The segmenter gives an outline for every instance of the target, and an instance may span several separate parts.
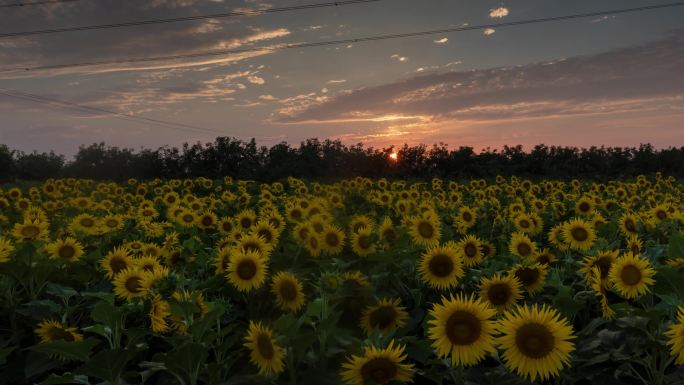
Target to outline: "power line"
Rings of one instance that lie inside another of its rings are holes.
[[[203,57],[220,56],[253,52],[268,51],[337,45],[415,37],[458,32],[532,24],[608,15],[618,14],[684,6],[684,1],[680,2],[638,7],[609,10],[552,17],[505,22],[449,28],[436,30],[362,37],[338,40],[304,43],[281,44],[272,46],[256,47],[250,47],[238,49],[200,52],[195,53],[150,57],[132,58],[59,64],[30,67],[0,68],[0,73],[5,73],[21,71],[30,71],[71,68],[115,64],[127,64]]]
[[[17,32],[0,33],[0,38],[16,37],[34,35],[53,34],[58,33],[106,29],[149,25],[199,20],[223,18],[241,16],[250,16],[282,12],[288,12],[328,7],[332,7],[379,2],[383,0],[344,0],[331,2],[275,8],[269,8],[221,13],[173,18],[159,19],[96,25],[71,27]]]
[[[29,6],[39,6],[43,5],[63,3],[76,2],[81,0],[41,0],[43,1],[26,2],[22,2],[6,4],[0,4],[0,8],[20,7]]]
[[[81,112],[113,115],[111,117],[135,122],[151,124],[179,130],[189,130],[197,132],[217,134],[223,134],[222,132],[202,127],[172,122],[164,120],[149,118],[118,112],[96,107],[87,106],[44,96],[29,93],[10,89],[0,88],[0,95],[23,100],[65,108]]]

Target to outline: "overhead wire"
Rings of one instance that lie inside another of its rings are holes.
[[[77,2],[81,0],[40,0],[42,1],[25,2],[21,2],[0,4],[0,8],[9,8],[31,6],[39,6],[51,4],[66,3]]]
[[[212,51],[150,57],[130,58],[58,64],[35,66],[29,66],[9,68],[0,68],[0,73],[61,69],[83,67],[119,64],[127,64],[174,60],[203,57],[221,56],[264,51],[268,52],[281,50],[349,44],[434,35],[495,28],[534,24],[592,17],[620,14],[684,6],[684,1],[637,7],[616,9],[550,17],[474,25],[423,31],[369,36],[327,41],[279,44],[271,46],[249,47],[236,49]]]
[[[301,5],[285,7],[235,11],[220,13],[160,19],[153,19],[147,20],[95,25],[58,28],[38,30],[0,33],[0,38],[6,38],[71,32],[107,29],[150,25],[181,22],[242,16],[252,16],[282,12],[289,12],[330,7],[335,7],[379,2],[384,0],[342,0],[332,2],[305,4]]]

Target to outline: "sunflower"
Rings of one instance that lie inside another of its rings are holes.
[[[269,244],[264,238],[256,234],[249,234],[241,237],[238,242],[238,248],[239,248],[246,252],[254,252],[259,253],[265,256],[269,255],[274,245]]]
[[[479,288],[479,297],[493,308],[500,312],[509,309],[514,306],[516,302],[522,298],[520,281],[513,275],[502,276],[496,273],[492,278],[481,277]]]
[[[438,244],[441,236],[441,227],[439,219],[435,215],[425,214],[423,216],[410,218],[408,222],[408,231],[411,236],[414,243],[423,246],[434,246]]]
[[[38,324],[38,328],[34,331],[40,338],[42,343],[57,341],[65,341],[69,342],[80,341],[84,338],[80,333],[77,332],[77,328],[63,326],[60,322],[50,319],[42,321]]]
[[[137,297],[141,297],[147,295],[147,288],[142,284],[146,274],[144,271],[136,267],[130,267],[132,268],[127,268],[121,271],[115,276],[113,284],[114,284],[114,291],[117,296],[123,299],[130,300]]]
[[[121,230],[124,226],[124,220],[122,216],[118,215],[107,215],[101,219],[101,224],[104,229],[110,232]]]
[[[100,265],[106,272],[106,277],[110,279],[114,278],[118,273],[124,270],[133,265],[133,261],[131,257],[128,253],[127,249],[121,247],[117,247],[112,250],[100,261]]]
[[[463,262],[457,249],[449,244],[430,248],[422,255],[418,265],[418,270],[421,280],[429,286],[433,288],[444,290],[455,286],[460,278],[464,276]]]
[[[280,235],[280,231],[275,227],[267,220],[258,220],[251,233],[262,238],[266,241],[267,244],[272,245],[278,244],[277,243]]]
[[[621,296],[630,299],[634,299],[639,297],[649,291],[648,286],[654,284],[655,280],[651,277],[655,276],[655,271],[647,260],[628,252],[615,260],[610,269],[609,276],[610,281]]]
[[[678,365],[684,364],[684,308],[680,307],[678,309],[678,323],[670,325],[666,333],[665,333],[668,338],[667,344],[670,348],[671,354],[676,357],[675,363]]]
[[[268,327],[262,326],[260,322],[256,322],[250,321],[248,335],[246,336],[244,346],[250,350],[250,361],[258,367],[260,375],[276,375],[283,372],[285,369],[284,359],[286,354],[285,350],[273,339],[273,331]]]
[[[363,311],[360,323],[362,328],[369,337],[375,329],[379,329],[380,333],[385,334],[393,330],[405,326],[406,322],[409,317],[405,307],[401,306],[401,302],[399,298],[393,299],[381,299],[375,306],[367,306]]]
[[[441,304],[435,304],[429,314],[433,319],[429,321],[430,326],[428,332],[433,346],[437,351],[437,355],[444,359],[447,355],[451,355],[451,364],[468,366],[475,365],[484,358],[485,354],[495,352],[492,335],[496,327],[496,322],[491,319],[497,312],[486,305],[487,304],[479,299],[475,299],[473,295],[467,296],[459,293],[456,297],[442,297]]]
[[[368,346],[364,347],[363,356],[351,355],[342,366],[341,377],[345,385],[364,385],[370,383],[381,385],[392,382],[411,382],[413,377],[414,371],[413,365],[402,363],[407,358],[404,346],[394,345],[393,339],[385,349],[380,349],[373,346]]]
[[[237,226],[244,230],[248,230],[255,224],[257,217],[254,211],[250,210],[244,210],[236,215],[235,219]]]
[[[512,236],[511,240],[509,244],[509,250],[512,254],[517,255],[523,257],[528,257],[534,255],[536,252],[536,245],[526,234],[518,232],[514,232]]]
[[[338,227],[334,225],[328,224],[324,226],[323,233],[321,234],[321,238],[323,241],[322,246],[326,253],[330,255],[337,255],[341,253],[344,247],[344,242],[345,236],[343,231]]]
[[[77,241],[74,238],[68,237],[62,240],[57,240],[47,245],[46,248],[50,259],[59,259],[68,261],[73,262],[79,259],[83,254],[83,246]]]
[[[264,283],[268,270],[267,260],[260,252],[236,250],[231,254],[227,270],[227,279],[240,291],[247,292],[251,290],[260,288]]]
[[[280,272],[272,277],[271,291],[275,296],[277,304],[282,310],[296,312],[305,304],[305,297],[302,284],[294,274],[286,272]]]
[[[8,240],[2,237],[0,237],[0,263],[3,263],[8,261],[10,257],[11,254],[15,249],[11,242]]]
[[[98,233],[100,228],[98,219],[90,214],[84,213],[74,217],[69,225],[69,231],[74,234],[77,233],[82,233],[88,235],[94,235]]]
[[[214,265],[216,269],[216,274],[222,274],[226,272],[232,251],[232,249],[228,247],[222,247],[218,248],[218,252],[214,259]]]
[[[588,197],[582,197],[576,202],[575,207],[575,212],[577,215],[581,215],[585,216],[591,214],[595,208],[595,204],[593,200]]]
[[[352,234],[357,232],[364,227],[373,230],[374,225],[373,221],[368,217],[364,215],[355,215],[352,219],[349,225],[349,229]]]
[[[640,254],[643,247],[643,243],[637,234],[631,234],[627,236],[627,243],[626,248],[630,251],[635,254]]]
[[[542,265],[544,265],[548,266],[557,261],[557,259],[556,255],[551,252],[548,248],[543,248],[535,254],[531,256],[532,260],[533,260]]]
[[[513,268],[509,274],[517,278],[520,282],[525,290],[530,294],[535,294],[543,289],[548,270],[547,265],[536,263],[530,266],[526,266],[520,265]]]
[[[587,250],[591,248],[596,239],[596,234],[591,223],[581,219],[573,219],[563,225],[563,237],[569,244],[571,248],[578,250]]]
[[[48,235],[48,224],[47,222],[36,220],[38,219],[30,220],[26,219],[23,224],[16,223],[13,228],[12,234],[15,239],[19,241],[36,240],[46,240]]]
[[[459,251],[461,255],[463,260],[464,266],[468,267],[472,267],[476,266],[480,264],[484,255],[481,249],[482,242],[476,237],[472,235],[468,235],[457,243],[456,247]]]
[[[618,222],[620,227],[620,231],[626,236],[631,234],[638,235],[638,230],[637,223],[638,225],[638,220],[637,216],[632,213],[627,212],[621,216]]]
[[[323,249],[323,240],[321,240],[320,235],[316,234],[314,231],[309,232],[305,242],[304,247],[309,253],[313,257],[318,257],[321,253]]]
[[[379,233],[380,237],[386,249],[389,249],[397,241],[399,237],[390,217],[385,217],[379,228]]]
[[[200,292],[183,290],[174,292],[171,299],[176,303],[180,304],[181,303],[193,305],[193,313],[185,316],[191,319],[183,319],[186,317],[171,316],[172,325],[178,334],[182,335],[186,335],[187,333],[189,322],[193,322],[204,318],[208,311],[208,307],[205,303],[203,294]]]
[[[584,275],[587,282],[589,282],[593,269],[598,267],[600,274],[600,279],[604,284],[608,282],[607,279],[613,262],[619,257],[619,250],[606,250],[598,253],[597,255],[585,257],[582,263],[580,270]]]
[[[342,285],[345,286],[356,288],[368,287],[370,284],[368,277],[359,271],[350,271],[343,273],[341,278],[342,280]]]
[[[370,227],[362,227],[355,232],[351,234],[351,247],[355,254],[359,256],[364,257],[373,253],[376,251],[376,246],[373,240],[372,231]]]
[[[214,213],[210,211],[206,211],[199,215],[197,222],[198,226],[202,229],[206,230],[215,228],[218,221],[217,217]]]
[[[224,217],[219,221],[218,226],[219,231],[224,234],[228,234],[232,232],[235,227],[235,225],[232,219],[228,217]]]
[[[170,331],[169,320],[171,315],[171,311],[170,304],[166,301],[161,298],[157,293],[153,296],[149,314],[151,325],[152,331],[156,333],[165,333]]]
[[[514,311],[505,313],[504,318],[500,321],[499,330],[502,335],[497,338],[496,342],[504,351],[502,355],[505,365],[511,370],[522,376],[534,381],[538,378],[544,380],[557,375],[562,368],[570,363],[570,354],[575,348],[571,341],[574,337],[572,328],[565,319],[561,319],[557,311],[544,305],[540,307],[536,304],[531,307],[519,307]]]

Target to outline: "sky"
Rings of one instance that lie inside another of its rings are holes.
[[[71,157],[80,146],[98,142],[135,149],[214,141],[215,136],[230,136],[268,146],[284,141],[294,145],[309,137],[339,139],[344,143],[383,147],[392,145],[445,143],[452,147],[496,148],[520,144],[528,149],[537,144],[573,146],[635,146],[648,142],[657,147],[684,146],[684,6],[607,16],[466,31],[389,40],[280,50],[275,49],[184,59],[25,71],[9,71],[17,68],[174,55],[319,42],[524,20],[665,3],[669,0],[504,0],[382,0],[370,3],[131,27],[0,38],[0,92],[18,91],[93,108],[185,125],[171,127],[100,112],[87,111],[0,95],[0,143],[25,152],[53,150]],[[329,0],[78,0],[48,5],[0,8],[0,35],[15,32],[138,21],[323,3]],[[13,4],[21,0],[0,0],[0,4]]]

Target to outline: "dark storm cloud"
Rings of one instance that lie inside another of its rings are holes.
[[[252,23],[255,19],[248,17],[235,17],[231,18],[161,24],[138,27],[62,33],[10,38],[0,38],[0,67],[6,68],[87,61],[152,56],[162,56],[201,51],[232,49],[288,35],[287,29],[270,26],[261,27]],[[45,7],[28,7],[10,10],[0,15],[0,33],[33,30],[157,19],[231,11],[237,8],[260,8],[268,5],[246,1],[231,1],[229,6],[227,2],[189,0],[143,1],[100,0],[68,3]],[[197,59],[194,63],[216,62],[216,60]],[[84,71],[83,68],[69,71]]]
[[[659,108],[684,108],[684,78],[681,74],[684,63],[684,34],[680,31],[662,39],[645,44],[587,56],[580,56],[548,62],[480,70],[429,74],[374,87],[359,89],[307,105],[303,108],[283,108],[276,116],[276,121],[282,123],[372,120],[391,116],[420,117],[426,120],[472,119],[477,120],[609,112]]]

